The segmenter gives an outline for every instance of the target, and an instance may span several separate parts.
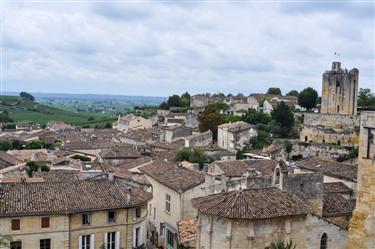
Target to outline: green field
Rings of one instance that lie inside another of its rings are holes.
[[[40,104],[36,102],[28,100],[15,96],[0,96],[0,111],[7,110],[13,122],[26,121],[38,123],[42,125],[46,123],[51,120],[62,121],[73,124],[78,126],[98,124],[100,125],[104,123],[114,121],[117,117],[96,113],[70,112],[46,105]],[[94,117],[94,120],[89,121],[89,117]]]

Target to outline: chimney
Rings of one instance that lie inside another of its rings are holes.
[[[129,202],[131,198],[131,194],[132,190],[131,187],[128,187],[128,193],[126,194],[126,198],[127,198]]]
[[[109,181],[114,181],[114,175],[112,171],[110,169],[107,174],[107,177]]]

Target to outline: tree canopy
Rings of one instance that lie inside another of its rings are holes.
[[[271,87],[267,90],[267,94],[281,95],[282,93],[280,89],[280,88],[275,87]]]
[[[299,92],[296,90],[292,90],[290,91],[285,95],[289,96],[293,96],[298,97],[299,96]]]
[[[302,91],[300,93],[298,97],[298,102],[300,106],[307,108],[305,109],[309,110],[317,105],[318,95],[317,91],[310,87],[306,88]]]
[[[294,124],[294,116],[292,111],[290,107],[283,101],[279,102],[276,107],[272,110],[271,115],[273,122],[273,133],[274,133],[280,136],[288,136],[289,133]]]
[[[178,149],[176,153],[175,160],[176,162],[187,161],[193,163],[198,163],[200,167],[200,169],[203,169],[204,164],[210,162],[210,159],[206,156],[204,155],[203,151],[197,148],[192,148],[194,149],[183,147],[179,149]]]
[[[223,120],[222,116],[219,111],[220,111],[219,107],[215,104],[211,104],[205,107],[205,109],[199,118],[199,129],[202,133],[203,132],[210,130],[213,132],[213,138],[217,140],[217,130],[219,125],[224,123],[224,118]]]
[[[35,100],[34,96],[33,96],[30,94],[26,92],[20,92],[20,96],[21,98],[33,101]]]
[[[267,124],[271,121],[271,117],[269,114],[261,112],[259,112],[252,108],[250,108],[244,118],[244,120],[245,122],[257,125],[258,124]]]
[[[358,106],[361,107],[375,107],[375,95],[371,93],[371,91],[370,89],[366,89],[360,88],[358,98]]]

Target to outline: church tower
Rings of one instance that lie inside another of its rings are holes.
[[[375,133],[375,112],[361,112],[360,138],[359,145],[357,194],[356,206],[351,220],[349,232],[348,249],[373,249],[375,245],[375,139],[374,141]]]
[[[327,71],[323,73],[322,94],[321,113],[330,114],[336,114],[357,115],[357,106],[358,84],[359,71],[355,68],[349,71],[341,68],[341,62],[332,62],[332,69]]]

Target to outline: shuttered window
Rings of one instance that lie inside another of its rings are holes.
[[[20,230],[20,220],[18,219],[12,219],[11,222],[11,229],[14,230]]]
[[[50,226],[50,218],[48,217],[42,217],[41,220],[41,228],[49,228]]]

